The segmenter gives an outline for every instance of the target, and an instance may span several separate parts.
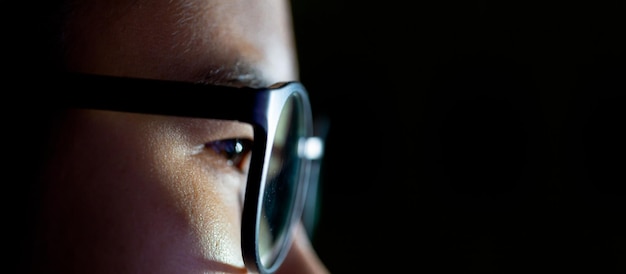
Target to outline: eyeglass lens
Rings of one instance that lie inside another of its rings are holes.
[[[299,154],[300,143],[304,136],[303,118],[300,111],[297,97],[291,95],[281,112],[273,142],[261,209],[262,210],[258,238],[260,260],[266,269],[272,268],[278,261],[285,249],[293,220],[294,214],[298,207],[300,197],[299,193],[301,188],[299,185],[301,173],[302,160]]]

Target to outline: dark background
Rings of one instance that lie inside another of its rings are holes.
[[[626,273],[626,192],[625,97],[626,2],[622,1],[403,1],[293,0],[293,5],[302,81],[309,90],[316,118],[328,121],[326,157],[322,166],[320,193],[321,206],[312,240],[323,260],[333,273],[396,272],[448,273],[452,271],[490,273],[527,273],[537,270],[598,273]]]

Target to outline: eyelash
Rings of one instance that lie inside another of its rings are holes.
[[[211,142],[205,144],[205,148],[211,149],[214,152],[221,156],[226,160],[228,165],[236,167],[241,171],[245,170],[244,163],[246,163],[245,159],[250,153],[252,149],[252,145],[253,141],[249,139],[232,138],[234,139],[229,139],[219,140]]]

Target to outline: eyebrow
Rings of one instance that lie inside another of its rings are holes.
[[[238,61],[233,65],[225,65],[218,67],[213,67],[205,68],[199,71],[194,79],[200,79],[196,82],[205,84],[220,85],[239,87],[245,87],[260,88],[267,87],[272,84],[264,77],[262,72],[249,62]]]

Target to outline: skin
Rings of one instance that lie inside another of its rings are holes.
[[[240,246],[241,199],[245,183],[245,165],[228,165],[224,158],[202,147],[207,142],[238,137],[252,138],[252,129],[249,125],[233,122],[91,110],[72,110],[65,114],[64,122],[53,139],[54,150],[44,177],[41,234],[45,242],[43,268],[56,273],[246,273]],[[288,2],[280,0],[241,1],[186,0],[176,1],[149,0],[83,1],[69,17],[66,33],[64,65],[68,70],[98,74],[221,84],[236,86],[266,86],[279,81],[297,80],[298,72]],[[299,225],[291,250],[279,273],[328,273],[315,253],[303,229]]]

